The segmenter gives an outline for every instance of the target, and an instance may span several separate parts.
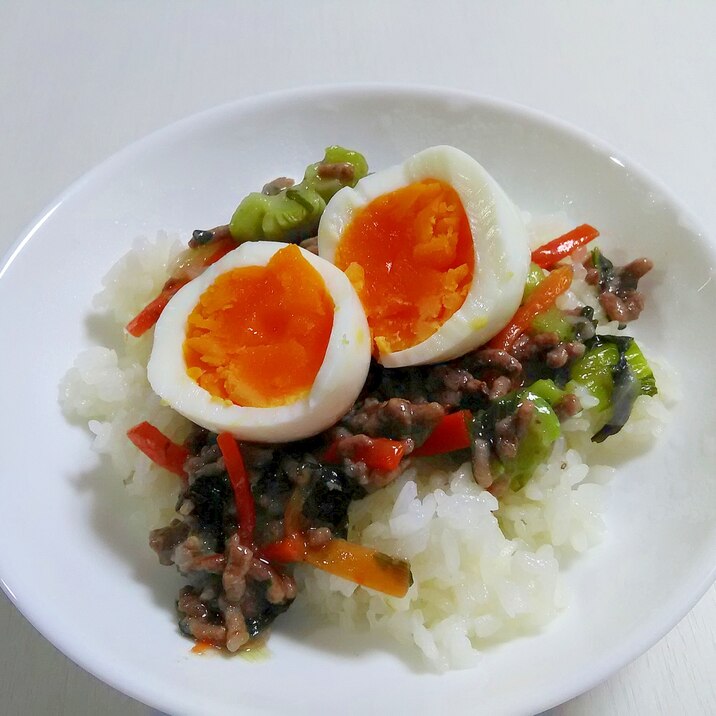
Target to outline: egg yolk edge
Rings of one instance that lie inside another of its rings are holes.
[[[189,377],[214,397],[239,406],[267,408],[291,404],[308,394],[323,363],[333,326],[335,307],[321,274],[302,256],[298,246],[290,245],[274,254],[265,266],[247,266],[235,268],[219,276],[202,294],[187,320],[184,344],[184,359]]]
[[[432,335],[462,306],[469,291],[474,273],[475,257],[473,238],[467,216],[459,196],[453,187],[439,180],[425,179],[377,197],[357,211],[342,236],[336,252],[335,264],[345,272],[359,296],[367,316],[374,344],[374,354],[385,354],[406,349],[423,342]]]

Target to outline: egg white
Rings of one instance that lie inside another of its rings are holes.
[[[333,264],[342,235],[360,209],[380,196],[425,179],[439,180],[453,187],[462,202],[472,234],[475,254],[475,269],[471,285],[463,305],[431,336],[422,342],[400,351],[379,354],[378,359],[387,368],[439,362],[455,358],[485,343],[505,326],[520,304],[529,267],[530,257],[527,231],[520,212],[497,183],[477,161],[459,149],[449,146],[435,146],[419,152],[401,164],[370,175],[359,181],[355,188],[348,187],[339,191],[328,204],[321,219],[318,232],[319,255]]]
[[[301,248],[302,255],[321,276],[335,306],[333,325],[323,363],[307,396],[284,406],[262,408],[236,406],[213,396],[188,376],[183,351],[187,320],[202,294],[220,275],[231,269],[247,266],[265,266],[273,255],[288,244],[274,242],[248,242],[229,253],[184,287],[170,300],[155,327],[154,344],[147,370],[148,379],[154,391],[178,412],[196,424],[215,432],[229,431],[238,439],[259,442],[285,442],[309,437],[331,426],[350,409],[364,385],[370,362],[370,334],[365,315],[357,295],[345,274],[328,262]]]

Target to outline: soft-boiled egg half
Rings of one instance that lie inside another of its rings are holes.
[[[520,304],[530,262],[527,232],[520,213],[493,178],[474,158],[451,146],[436,146],[420,152],[403,163],[363,178],[354,188],[342,188],[331,200],[323,213],[318,232],[319,255],[344,270],[361,298],[371,331],[374,355],[386,368],[438,362],[455,358],[485,343],[505,326]]]
[[[183,416],[214,432],[229,431],[239,439],[261,442],[286,442],[314,435],[331,426],[350,409],[365,383],[371,355],[369,328],[357,294],[344,273],[330,263],[294,245],[271,242],[249,242],[238,247],[180,290],[166,306],[155,328],[154,345],[148,367],[148,379],[155,392]]]

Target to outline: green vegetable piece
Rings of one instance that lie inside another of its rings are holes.
[[[548,310],[536,316],[533,320],[531,326],[534,333],[557,333],[561,341],[571,341],[574,337],[574,325],[568,321],[564,313],[556,307],[553,307]]]
[[[556,399],[561,391],[549,380],[538,381],[529,388],[509,394],[486,409],[478,411],[474,416],[470,425],[471,434],[475,443],[493,443],[497,423],[504,418],[515,413],[524,400],[533,403],[534,411],[526,433],[519,442],[517,453],[514,458],[502,460],[493,455],[490,460],[490,470],[495,482],[506,482],[515,490],[521,489],[531,477],[538,465],[545,461],[549,455],[553,444],[561,433],[559,419],[550,406],[549,402],[533,389],[536,385],[538,390]]]
[[[598,336],[592,348],[573,364],[570,374],[571,380],[584,386],[590,391],[599,402],[599,411],[606,410],[610,407],[613,388],[613,371],[619,360],[620,351],[617,345],[610,336]],[[640,394],[652,396],[657,393],[657,388],[653,373],[640,349],[634,340],[629,338],[629,344],[625,352],[626,363],[639,380],[639,388]],[[627,340],[622,337],[617,337],[617,340]]]
[[[632,341],[625,354],[627,363],[640,382],[640,394],[650,396],[656,395],[658,391],[654,375],[645,357],[635,341]]]
[[[272,198],[261,193],[254,192],[244,198],[235,211],[229,224],[229,229],[232,236],[239,243],[247,241],[264,239],[262,225],[266,214],[271,210]]]
[[[345,186],[353,186],[367,174],[368,166],[364,157],[357,152],[337,146],[328,147],[323,161],[309,166],[301,183],[270,196],[260,193],[249,194],[236,208],[229,225],[230,233],[237,242],[257,240],[267,240],[285,242],[297,242],[315,235],[327,201],[339,190]],[[344,177],[339,170],[337,176],[320,176],[320,167],[326,164],[345,164],[350,166]]]
[[[527,279],[525,284],[522,302],[524,302],[544,278],[544,270],[535,263],[531,263],[529,269]]]
[[[516,491],[522,488],[529,480],[537,467],[548,459],[554,443],[561,434],[559,419],[548,403],[540,396],[529,389],[520,393],[520,402],[528,399],[534,406],[534,413],[526,433],[519,442],[516,456],[512,459],[493,465],[493,474],[509,478],[511,489]]]
[[[272,202],[271,210],[265,214],[262,223],[262,234],[264,239],[272,241],[293,242],[299,241],[316,233],[319,221],[325,206],[323,199],[312,189],[298,185],[270,198]]]
[[[335,145],[326,149],[324,158],[321,162],[307,166],[302,184],[315,190],[327,202],[341,189],[347,186],[354,187],[358,181],[368,174],[368,165],[363,155],[355,151]],[[320,167],[327,164],[347,164],[351,166],[352,170],[350,178],[345,180],[335,177],[320,176]]]
[[[563,399],[567,391],[561,389],[550,379],[540,379],[529,385],[528,391],[540,397],[553,407]]]

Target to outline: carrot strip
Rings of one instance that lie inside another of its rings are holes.
[[[136,316],[127,324],[126,329],[129,334],[135,337],[140,337],[147,331],[155,325],[159,317],[171,298],[185,285],[189,282],[188,279],[184,280],[175,280],[169,279],[158,296],[153,300]]]
[[[409,563],[403,560],[396,559],[370,548],[341,539],[335,538],[320,547],[307,549],[304,561],[324,571],[380,592],[397,597],[404,597],[413,581]]]
[[[158,465],[181,477],[185,477],[184,464],[189,454],[188,450],[181,445],[177,444],[148,422],[144,421],[127,431],[127,436],[134,445]]]
[[[517,340],[530,326],[535,317],[552,307],[560,295],[569,289],[573,276],[573,269],[569,266],[561,266],[548,274],[538,285],[529,296],[526,301],[516,312],[508,325],[488,342],[487,347],[509,351],[513,348]]]
[[[463,410],[444,416],[424,443],[413,451],[412,455],[418,457],[442,454],[470,447],[471,443],[470,434],[468,427],[468,422],[473,414],[467,410]]]
[[[217,442],[225,462],[226,468],[234,494],[238,523],[238,532],[241,542],[247,545],[252,544],[256,520],[255,505],[249,480],[239,448],[235,439],[231,433],[223,432],[218,435]]]
[[[552,269],[559,261],[596,238],[600,232],[589,224],[584,224],[545,244],[532,252],[531,261],[544,269]]]

